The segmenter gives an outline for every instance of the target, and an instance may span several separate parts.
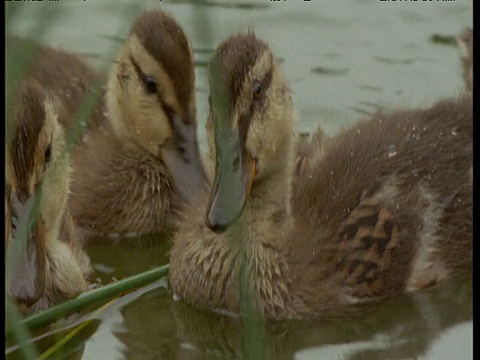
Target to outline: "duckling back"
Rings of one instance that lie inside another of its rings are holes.
[[[326,142],[323,157],[306,167],[304,175],[298,179],[291,198],[299,200],[293,208],[295,218],[300,228],[309,229],[301,238],[302,246],[293,242],[289,251],[294,267],[306,275],[306,288],[325,281],[325,273],[315,280],[315,272],[308,271],[304,264],[321,267],[330,252],[333,268],[327,269],[346,297],[359,298],[383,296],[405,290],[418,290],[457,273],[471,270],[472,260],[472,100],[467,98],[442,101],[427,109],[405,110],[377,114]],[[323,255],[311,256],[306,249],[330,248],[334,249]]]
[[[22,79],[31,79],[41,86],[43,92],[47,94],[52,101],[57,115],[61,125],[68,131],[74,122],[75,116],[81,105],[87,92],[95,80],[98,76],[93,69],[88,66],[80,57],[57,48],[41,45],[29,39],[9,35],[6,40],[7,50],[10,54],[9,57],[13,59],[22,56],[26,50],[33,54],[34,60],[28,62],[27,69]]]

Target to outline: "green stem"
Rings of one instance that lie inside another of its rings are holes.
[[[19,321],[5,329],[5,340],[8,341],[15,333],[15,328],[21,327],[25,327],[29,329],[36,329],[46,325],[80,310],[84,309],[98,303],[103,303],[126,292],[129,292],[153,282],[167,275],[169,266],[168,264],[152,270],[150,270],[142,273],[104,286],[100,288],[83,294],[76,298],[51,307],[46,310]]]

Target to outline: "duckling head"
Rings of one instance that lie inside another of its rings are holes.
[[[192,50],[184,32],[174,19],[160,10],[149,10],[140,15],[135,22],[128,38],[120,50],[116,60],[113,64],[109,78],[106,96],[109,119],[118,138],[131,140],[154,156],[160,158],[165,164],[181,197],[187,201],[190,195],[189,189],[202,188],[207,181],[200,158],[196,134],[196,117],[194,75]]]
[[[188,41],[183,31],[173,18],[158,10],[151,10],[145,12],[138,17],[133,26],[130,34],[120,50],[111,70],[108,83],[107,96],[107,106],[114,130],[119,137],[131,139],[155,156],[160,156],[160,149],[172,135],[172,122],[175,117],[181,118],[184,123],[195,125],[196,117],[193,60],[192,52]]]
[[[67,151],[63,129],[58,122],[52,103],[40,86],[33,81],[29,81],[20,85],[9,116],[7,125],[6,158],[6,185],[5,202],[7,215],[5,237],[6,235],[7,292],[20,306],[28,308],[37,302],[44,294],[44,289],[56,287],[55,280],[51,278],[51,272],[63,271],[58,258],[62,257],[65,244],[56,245],[68,195],[70,176],[70,156]],[[82,276],[67,271],[64,275],[69,278],[72,286],[80,281],[82,286],[86,285]]]
[[[251,188],[257,183],[274,174],[284,172],[291,160],[295,117],[289,88],[280,68],[268,46],[251,32],[231,36],[219,46],[210,64],[210,110],[207,128],[210,132],[209,143],[211,153],[215,152],[216,164],[216,171],[207,213],[206,223],[208,227],[217,232],[223,231],[240,216],[243,211]]]

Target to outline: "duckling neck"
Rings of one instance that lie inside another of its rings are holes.
[[[256,253],[263,250],[264,245],[272,246],[279,249],[283,247],[283,242],[290,227],[290,216],[291,212],[290,205],[290,188],[292,173],[292,168],[295,152],[294,146],[296,133],[291,131],[289,136],[286,137],[281,150],[276,154],[276,158],[271,160],[270,165],[273,166],[268,173],[256,179],[252,186],[243,215],[242,215],[240,223],[248,224],[243,232],[245,241],[240,241],[248,254],[250,250]],[[276,162],[280,166],[275,166]],[[256,248],[258,244],[261,248]]]

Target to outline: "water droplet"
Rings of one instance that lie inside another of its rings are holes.
[[[359,129],[357,129],[357,133],[360,134],[361,132],[361,130]]]
[[[458,133],[457,134],[457,130],[455,127],[451,129],[451,134],[452,136],[456,136]]]
[[[354,151],[350,152],[350,156],[353,157],[354,156],[354,152],[352,152]]]
[[[388,156],[389,158],[393,157],[397,155],[397,151],[395,145],[394,146],[393,144],[389,146],[388,151]]]
[[[419,170],[416,169],[412,170],[412,175],[415,177],[419,176],[418,175],[418,171]]]

